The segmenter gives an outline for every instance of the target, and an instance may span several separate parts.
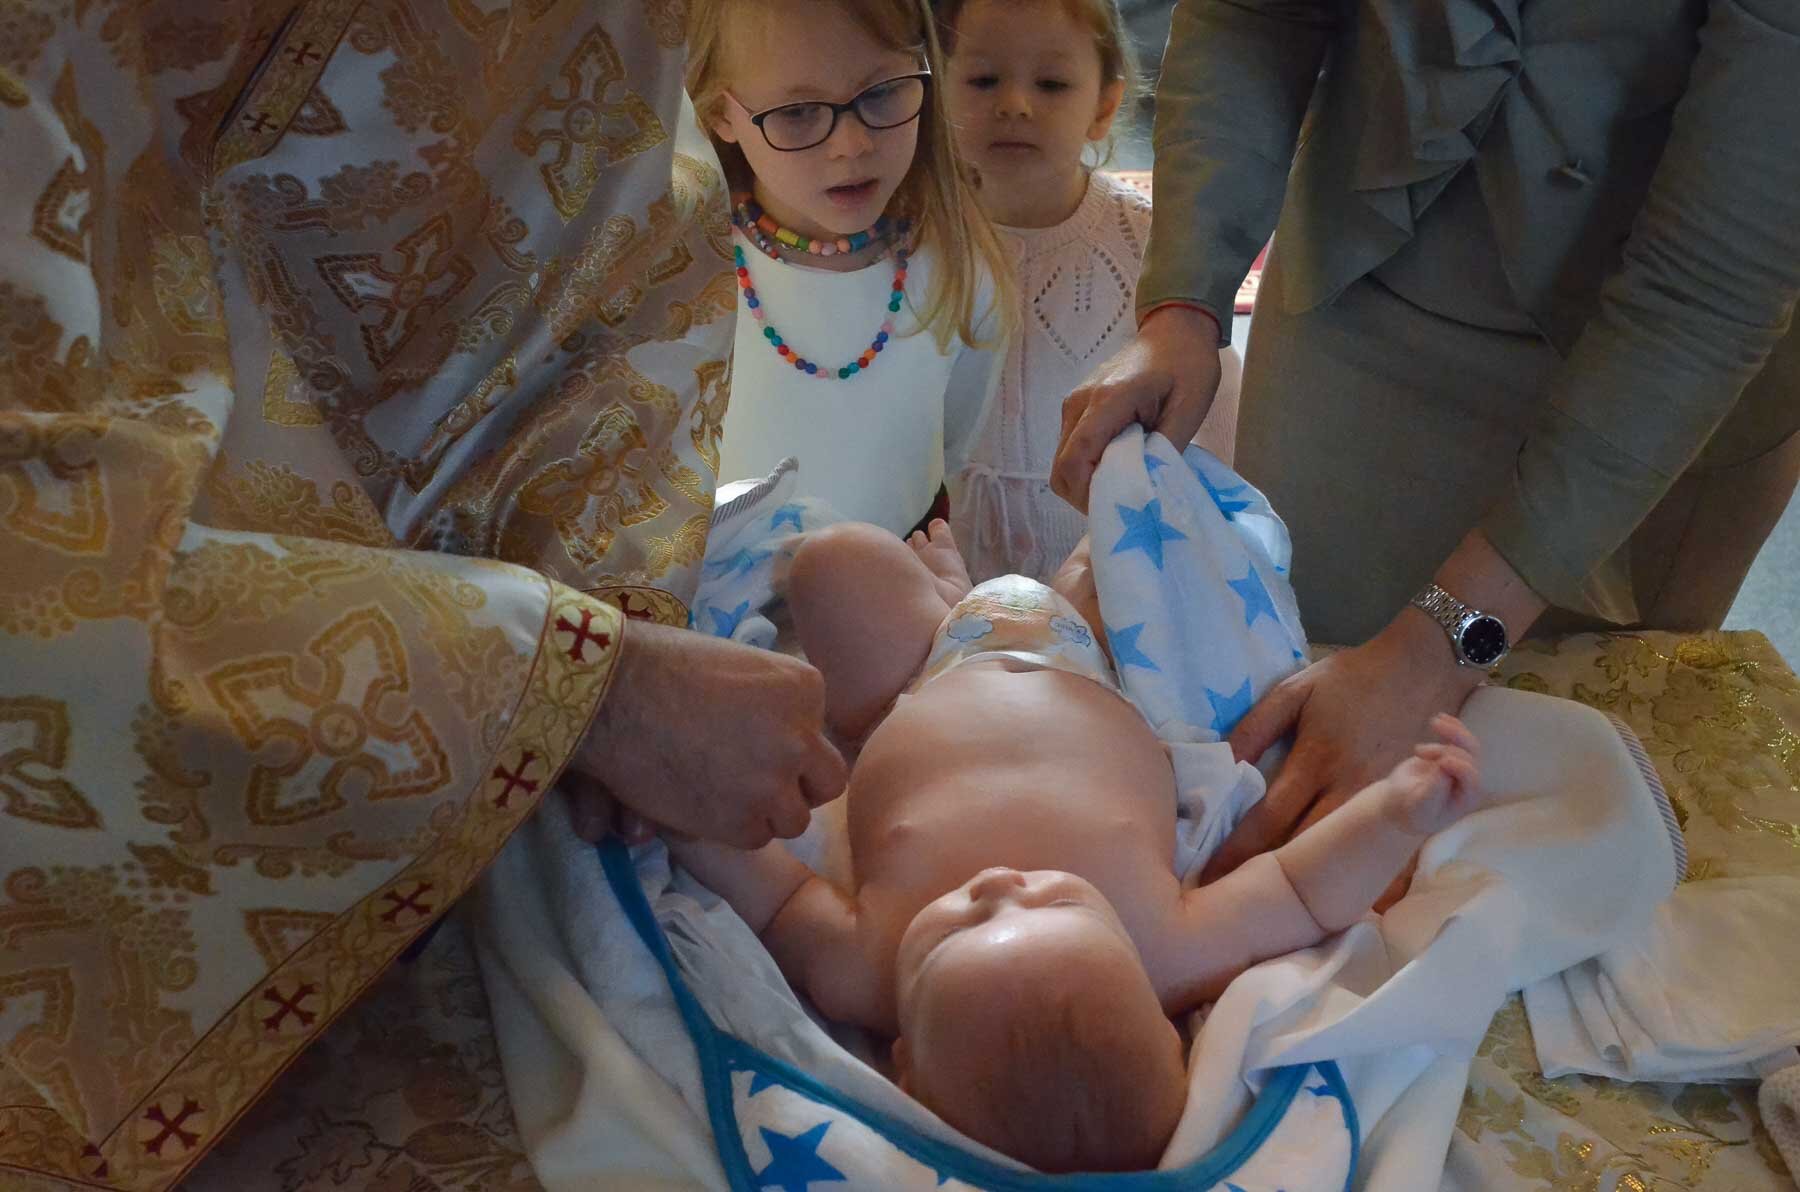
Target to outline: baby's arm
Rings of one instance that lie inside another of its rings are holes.
[[[1222,879],[1183,896],[1171,968],[1175,975],[1163,997],[1172,1013],[1216,998],[1234,977],[1255,963],[1312,944],[1358,920],[1413,857],[1423,840],[1481,806],[1487,797],[1479,786],[1476,739],[1455,717],[1438,716],[1431,725],[1442,741],[1418,746],[1413,756],[1276,851],[1256,856]]]
[[[792,985],[804,992],[827,1018],[876,1029],[892,1029],[884,1014],[877,974],[861,932],[861,919],[854,899],[814,873],[778,841],[749,852],[707,841],[669,841],[671,855],[686,869],[726,901],[758,935]]]

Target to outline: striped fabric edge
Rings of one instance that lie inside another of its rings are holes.
[[[1606,712],[1606,717],[1626,747],[1651,792],[1668,832],[1675,857],[1677,881],[1685,880],[1689,862],[1687,846],[1679,821],[1661,778],[1637,734],[1618,716]]]
[[[751,483],[750,487],[736,493],[723,503],[716,505],[711,515],[709,525],[710,529],[716,531],[734,517],[759,503],[769,495],[784,477],[798,468],[798,459],[790,456],[782,459],[767,476]],[[736,488],[740,482],[724,486],[728,489]]]

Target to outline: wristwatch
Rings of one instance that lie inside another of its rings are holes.
[[[1411,604],[1431,616],[1446,632],[1458,664],[1486,669],[1495,665],[1505,657],[1511,647],[1508,629],[1498,617],[1470,607],[1453,596],[1435,583],[1431,583],[1412,599]]]

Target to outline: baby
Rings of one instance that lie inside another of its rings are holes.
[[[1289,843],[1208,885],[1185,891],[1172,868],[1177,786],[1167,751],[1120,689],[1094,630],[1101,622],[1084,539],[1049,587],[1012,575],[972,589],[948,526],[938,520],[908,543],[872,525],[840,524],[807,537],[793,559],[788,601],[803,649],[826,679],[828,724],[844,739],[863,742],[845,797],[854,886],[845,891],[817,876],[778,843],[752,853],[693,841],[673,844],[676,858],[741,913],[792,982],[828,1017],[891,1035],[900,1086],[963,1133],[1044,1171],[1143,1169],[1157,1164],[1186,1102],[1185,1046],[1170,1017],[1214,999],[1234,977],[1260,960],[1307,946],[1357,921],[1428,837],[1483,804],[1472,736],[1454,717],[1437,718],[1434,741]]]

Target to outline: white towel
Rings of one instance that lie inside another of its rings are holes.
[[[1800,1172],[1800,1054],[1790,1050],[1773,1058],[1784,1065],[1767,1074],[1759,1091],[1759,1110],[1765,1126],[1784,1160],[1790,1172]]]
[[[1794,933],[1800,925],[1800,877],[1767,875],[1683,884],[1630,940],[1524,991],[1524,1002],[1545,1076],[1582,1072],[1625,1080],[1710,1082],[1757,1079],[1759,1062],[1800,1045],[1800,948]]]

